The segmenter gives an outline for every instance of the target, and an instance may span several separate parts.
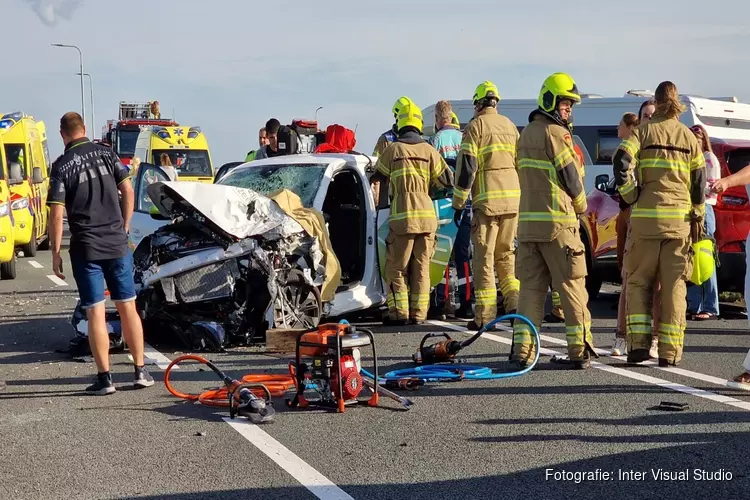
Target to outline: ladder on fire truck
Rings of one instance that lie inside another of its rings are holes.
[[[121,101],[119,104],[119,120],[143,120],[152,119],[151,110],[151,102],[142,103],[138,103]]]

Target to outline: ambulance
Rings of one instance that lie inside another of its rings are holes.
[[[175,168],[180,181],[192,181],[212,184],[214,179],[214,173],[207,139],[199,126],[179,126],[152,126],[141,130],[136,143],[134,158],[138,158],[139,162],[155,165],[162,166],[162,155],[166,154],[169,158],[171,165]]]
[[[21,181],[20,174],[20,169],[15,168],[14,177],[12,179],[7,165],[2,139],[0,135],[0,279],[15,279],[16,273],[15,231],[13,214],[11,208],[11,199],[10,184]]]
[[[47,249],[49,245],[47,237],[48,212],[46,202],[49,186],[49,172],[50,168],[46,146],[46,130],[43,123],[35,121],[33,117],[19,111],[0,116],[0,135],[4,144],[4,152],[8,170],[13,171],[15,166],[20,166],[21,178],[14,181],[10,187],[12,213],[15,223],[15,245],[24,251],[24,257],[34,257],[39,249]]]

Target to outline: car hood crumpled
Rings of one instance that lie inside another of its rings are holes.
[[[274,201],[250,189],[223,185],[188,182],[157,182],[148,186],[147,190],[151,199],[162,214],[171,218],[175,216],[174,209],[176,203],[181,202],[190,205],[225,234],[239,240],[260,235],[269,240],[286,239],[305,231],[299,223],[284,213]]]

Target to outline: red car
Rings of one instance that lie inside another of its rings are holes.
[[[582,220],[582,235],[587,255],[588,273],[586,285],[590,298],[596,298],[603,282],[619,283],[621,279],[617,264],[616,251],[616,223],[619,212],[619,195],[616,191],[612,176],[605,174],[596,176],[595,187],[587,196],[588,207],[587,212]],[[745,271],[745,243],[750,227],[750,206],[745,186],[731,189],[719,196],[717,203],[714,207],[717,228],[714,236],[716,240],[720,264],[717,277],[720,291],[743,291]],[[722,177],[735,173],[750,163],[750,141],[728,140],[712,140],[712,149],[721,163]]]

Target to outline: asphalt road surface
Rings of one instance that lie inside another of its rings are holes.
[[[747,453],[750,448],[750,392],[724,381],[739,372],[750,343],[746,318],[740,308],[725,306],[723,312],[731,319],[689,324],[684,360],[679,370],[626,366],[624,360],[601,356],[588,372],[561,371],[548,362],[551,351],[564,352],[564,327],[545,324],[542,346],[546,349],[536,370],[522,377],[493,381],[467,381],[429,385],[404,394],[415,402],[410,412],[383,398],[381,408],[355,407],[340,415],[314,409],[289,411],[278,398],[276,422],[258,427],[238,419],[230,424],[224,411],[175,399],[163,388],[164,359],[152,351],[150,368],[158,383],[148,390],[130,390],[132,369],[126,353],[113,355],[113,376],[119,391],[110,397],[94,397],[81,394],[96,370],[92,363],[74,362],[63,350],[72,334],[68,319],[77,297],[69,265],[64,283],[52,278],[50,252],[41,252],[34,258],[20,258],[18,279],[0,282],[0,381],[0,472],[0,499],[90,499],[115,498],[194,499],[214,498],[307,499],[489,499],[636,498],[641,499],[748,498],[750,487]],[[382,371],[407,366],[423,332],[446,332],[462,337],[461,325],[436,323],[402,329],[386,328],[373,324]],[[258,354],[247,348],[207,356],[234,377],[249,372],[285,372],[286,360]],[[466,361],[502,369],[509,347],[509,332],[499,330],[460,353]],[[607,287],[604,294],[591,304],[597,348],[608,349],[612,344],[617,287]],[[173,377],[180,388],[195,392],[218,385],[214,374],[186,365]],[[685,412],[668,412],[654,409],[662,400],[689,404]],[[170,360],[180,354],[179,347],[154,344],[153,349]],[[670,474],[655,480],[659,470]],[[683,481],[675,474],[687,472]]]

